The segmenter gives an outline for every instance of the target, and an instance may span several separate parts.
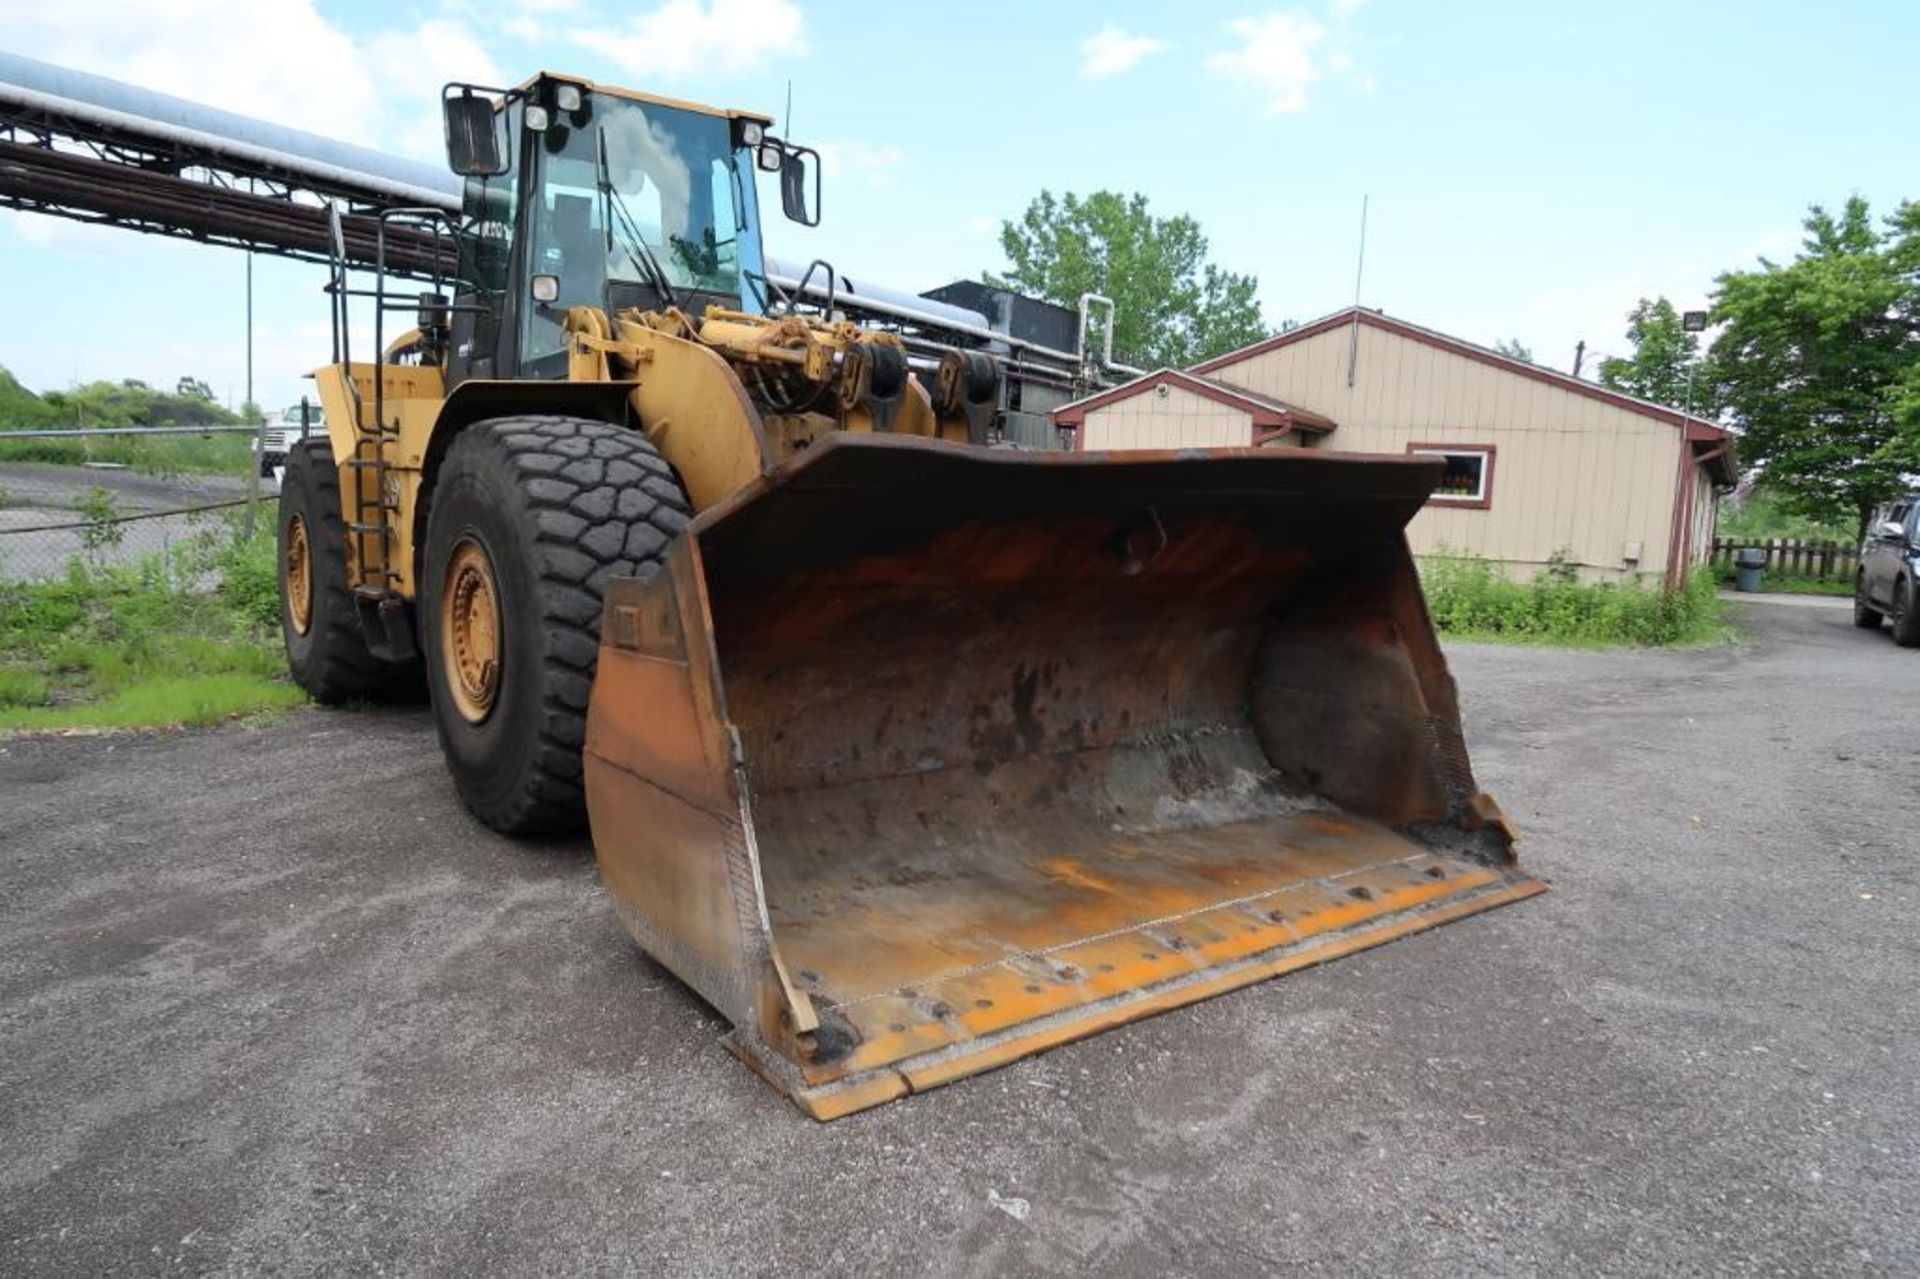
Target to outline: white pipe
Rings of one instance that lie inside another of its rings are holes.
[[[1106,323],[1103,329],[1103,347],[1100,362],[1100,368],[1135,376],[1141,376],[1145,371],[1131,366],[1116,364],[1112,358],[1113,336],[1116,308],[1112,298],[1090,292],[1081,294],[1079,302],[1079,329],[1076,341],[1076,357],[1082,364],[1086,363],[1086,334],[1093,304],[1102,304],[1106,309]]]
[[[214,154],[326,182],[355,187],[411,203],[458,211],[460,203],[458,196],[447,191],[417,186],[240,141],[8,83],[0,82],[0,100],[28,110],[44,111],[154,139],[201,148]]]

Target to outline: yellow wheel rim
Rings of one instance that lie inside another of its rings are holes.
[[[289,619],[295,634],[305,635],[310,628],[312,616],[312,568],[309,538],[303,517],[294,514],[289,524],[283,565]]]
[[[462,539],[455,547],[446,568],[441,599],[441,647],[448,687],[459,713],[470,722],[479,723],[490,713],[498,689],[500,662],[500,616],[493,568],[484,550],[473,539]]]

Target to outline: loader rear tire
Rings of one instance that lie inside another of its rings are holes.
[[[346,535],[338,474],[329,443],[325,438],[299,442],[291,448],[280,493],[277,537],[282,628],[292,678],[318,702],[335,705],[358,700],[402,700],[420,695],[421,673],[418,661],[395,665],[374,657],[368,649],[347,578]]]
[[[689,502],[671,469],[640,432],[592,420],[542,415],[486,419],[463,430],[450,446],[432,491],[420,575],[420,624],[436,727],[462,802],[487,825],[510,835],[561,833],[584,826],[581,752],[598,651],[602,592],[610,577],[651,577],[690,517]]]

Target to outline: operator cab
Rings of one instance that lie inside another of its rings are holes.
[[[473,377],[549,379],[567,375],[565,323],[569,307],[597,307],[610,317],[625,309],[659,310],[675,305],[698,320],[709,306],[764,314],[769,302],[754,180],[756,167],[780,172],[784,210],[801,222],[818,223],[818,154],[766,136],[767,117],[708,108],[545,75],[511,91],[450,84],[444,94],[450,168],[466,178],[460,229],[462,278],[448,361],[448,385]]]

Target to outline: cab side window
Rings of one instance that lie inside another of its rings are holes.
[[[1920,500],[1910,504],[1905,518],[1904,525],[1908,545],[1920,544]]]

